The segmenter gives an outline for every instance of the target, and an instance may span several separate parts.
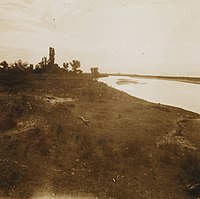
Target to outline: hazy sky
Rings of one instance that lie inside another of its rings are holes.
[[[0,59],[12,62],[20,58],[25,61],[35,64],[39,62],[42,56],[48,56],[48,46],[56,47],[56,62],[60,64],[76,59],[80,59],[83,71],[88,71],[91,66],[99,66],[101,72],[112,72],[150,74],[173,75],[187,75],[200,76],[200,0],[0,0]]]

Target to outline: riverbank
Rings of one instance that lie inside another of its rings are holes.
[[[176,198],[192,198],[200,196],[198,184],[200,177],[200,140],[198,136],[200,125],[200,115],[173,107],[150,103],[109,87],[102,83],[94,81],[88,76],[74,76],[46,74],[32,74],[9,83],[9,77],[4,81],[0,80],[1,100],[0,108],[1,112],[0,121],[1,126],[0,145],[0,195],[5,198],[35,198],[46,193],[52,197],[71,194],[76,198],[83,198],[80,194],[86,194],[85,198]],[[196,185],[195,189],[191,189],[192,185]]]
[[[200,106],[199,101],[200,95],[200,88],[198,84],[194,84],[176,81],[164,80],[165,79],[142,78],[121,77],[117,76],[109,76],[111,77],[99,78],[98,82],[99,81],[105,83],[110,86],[119,90],[123,91],[132,96],[134,96],[150,102],[177,107],[190,111],[200,114]]]

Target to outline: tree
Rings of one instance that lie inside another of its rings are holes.
[[[69,63],[63,63],[63,67],[68,73],[69,69]]]
[[[51,47],[49,49],[49,58],[48,65],[53,66],[55,61],[55,49]]]
[[[11,66],[13,69],[26,70],[24,69],[28,68],[28,63],[26,62],[24,62],[20,59],[13,64],[11,64]]]
[[[98,72],[99,68],[97,67],[93,67],[90,69],[91,71],[92,76],[96,78],[99,77],[99,70]]]
[[[0,65],[4,67],[2,68],[6,70],[8,69],[8,63],[6,61],[2,61],[0,64]]]
[[[30,64],[29,68],[31,69],[29,70],[33,70],[34,66],[33,64]]]
[[[70,63],[70,64],[72,68],[72,72],[77,74],[78,73],[82,73],[82,70],[80,70],[80,61],[76,60],[72,60]]]

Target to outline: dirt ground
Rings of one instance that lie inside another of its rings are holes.
[[[76,76],[71,76],[63,74],[31,74],[24,76],[11,78],[1,74],[0,85],[0,192],[0,198],[22,199],[51,198],[105,198],[127,199],[132,198],[173,199],[196,198],[200,197],[200,115],[173,107],[150,103],[109,87],[104,84],[92,80],[88,75]]]

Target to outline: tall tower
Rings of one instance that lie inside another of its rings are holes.
[[[49,62],[48,60],[49,65],[54,65],[55,59],[55,49],[51,47],[49,49]]]

